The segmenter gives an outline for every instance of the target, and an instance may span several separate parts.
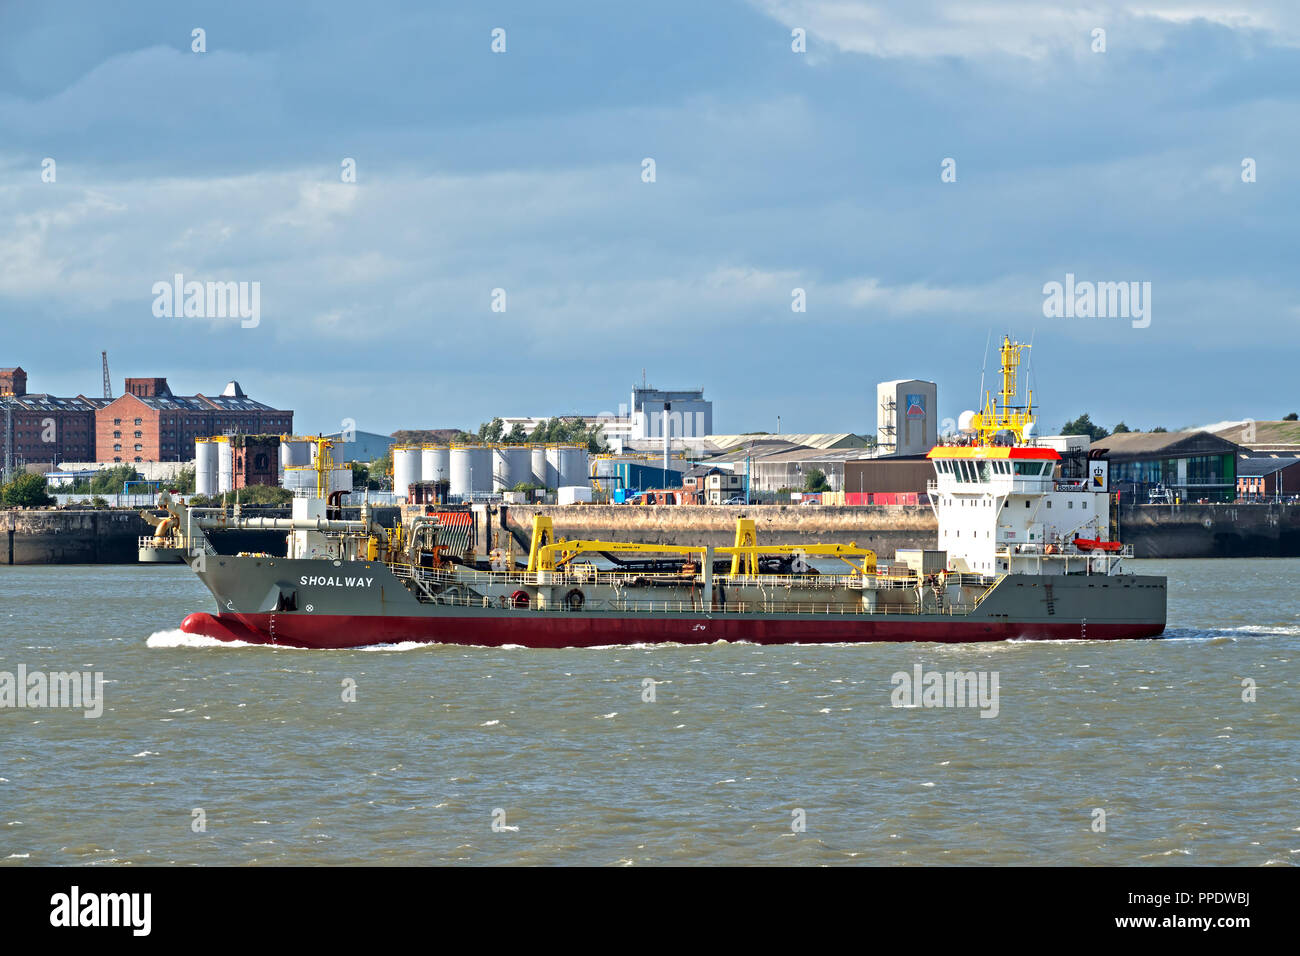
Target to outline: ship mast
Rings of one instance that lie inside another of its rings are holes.
[[[978,444],[987,446],[995,444],[996,436],[1001,432],[1010,432],[1017,444],[1026,444],[1026,431],[1033,422],[1032,405],[1032,390],[1028,390],[1025,403],[1017,405],[1018,385],[1018,371],[1021,360],[1021,353],[1032,346],[1014,342],[1005,335],[1000,349],[1001,373],[1000,405],[995,400],[991,392],[985,392],[984,407],[972,420],[972,426],[978,437]]]

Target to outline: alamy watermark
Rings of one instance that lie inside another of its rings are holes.
[[[57,893],[50,897],[51,912],[49,919],[50,925],[57,928],[98,927],[130,928],[135,937],[149,936],[151,929],[151,914],[152,894],[147,892],[115,893],[82,892],[76,884],[66,893]]]
[[[1074,273],[1067,273],[1064,282],[1049,281],[1041,288],[1044,299],[1042,310],[1046,318],[1131,318],[1133,328],[1147,328],[1151,322],[1152,283],[1148,281],[1108,282],[1076,281]]]
[[[921,664],[915,664],[911,673],[900,671],[890,676],[894,689],[891,693],[891,703],[894,708],[978,707],[982,718],[995,718],[999,711],[999,671],[932,671],[924,672]]]
[[[242,328],[254,328],[260,324],[260,281],[205,281],[186,281],[182,273],[176,273],[171,282],[159,281],[154,283],[151,290],[154,297],[152,309],[153,315],[160,318],[240,318]]]
[[[104,677],[102,672],[45,672],[37,670],[29,671],[25,665],[19,664],[16,672],[0,671],[0,708],[36,709],[57,708],[83,710],[85,718],[99,718],[103,712],[103,695]]]

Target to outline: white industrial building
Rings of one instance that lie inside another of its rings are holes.
[[[704,398],[702,389],[680,390],[663,390],[646,387],[634,387],[628,404],[621,404],[617,414],[553,416],[563,419],[579,419],[585,426],[600,425],[605,439],[616,454],[626,451],[646,451],[662,448],[666,410],[668,431],[675,448],[700,448],[713,428],[712,402]],[[504,430],[508,432],[518,423],[528,433],[549,420],[549,416],[503,417]]]

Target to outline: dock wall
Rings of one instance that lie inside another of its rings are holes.
[[[480,547],[505,546],[507,535],[514,540],[517,554],[528,547],[534,514],[550,514],[558,537],[669,544],[696,543],[717,546],[733,544],[736,518],[743,514],[755,518],[760,543],[856,543],[890,559],[899,548],[934,548],[937,522],[928,506],[755,506],[507,505],[504,509],[477,507]],[[1300,556],[1300,504],[1189,504],[1125,506],[1120,512],[1121,538],[1134,546],[1136,556],[1154,558]],[[153,531],[137,512],[125,510],[9,510],[0,511],[0,564],[136,563],[138,538]],[[386,526],[396,520],[397,508],[378,516]],[[230,539],[233,551],[247,546]]]

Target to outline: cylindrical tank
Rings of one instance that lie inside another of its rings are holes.
[[[545,487],[553,489],[558,488],[561,483],[559,479],[560,445],[546,445],[545,450],[546,466]]]
[[[492,447],[484,445],[451,445],[450,450],[449,463],[450,481],[449,494],[465,499],[474,494],[488,493],[493,490],[494,482],[494,451]]]
[[[547,468],[546,449],[544,445],[528,445],[530,456],[529,482],[543,488],[548,487],[547,478]]]
[[[314,466],[307,465],[286,466],[284,477],[283,487],[292,490],[305,490],[314,494],[317,487],[317,472]],[[328,483],[328,491],[352,491],[352,467],[344,465],[332,467]]]
[[[281,442],[280,449],[280,464],[282,469],[292,466],[303,466],[311,464],[314,459],[315,447],[314,443],[300,438],[293,438]]]
[[[218,475],[217,444],[206,438],[196,438],[195,493],[205,495],[217,494]]]
[[[511,463],[511,473],[514,477],[511,487],[519,483],[531,484],[531,456],[529,447],[525,445],[510,445],[508,452],[508,458]]]
[[[210,439],[216,450],[218,470],[217,475],[217,493],[224,493],[233,491],[233,448],[228,438],[224,436],[220,436]]]
[[[527,445],[503,444],[493,447],[493,490],[497,492],[512,490],[518,483],[529,483],[531,479],[531,455]]]
[[[471,446],[470,451],[472,474],[472,491],[478,494],[491,493],[494,489],[494,460],[493,449],[489,446]]]
[[[586,446],[565,445],[560,447],[558,458],[559,486],[584,486],[589,485],[590,478],[588,460],[588,452]]]
[[[510,455],[510,447],[503,445],[495,445],[492,449],[492,467],[493,477],[492,492],[499,493],[511,489],[515,483],[512,472],[513,464]]]
[[[470,448],[466,446],[453,444],[449,449],[449,494],[461,498],[465,498],[471,493],[470,482]]]
[[[421,445],[421,469],[420,476],[422,481],[444,481],[449,480],[449,447],[432,444]]]
[[[420,480],[421,472],[421,448],[416,445],[394,445],[392,449],[393,493],[400,498],[406,498],[408,487],[412,482]]]

